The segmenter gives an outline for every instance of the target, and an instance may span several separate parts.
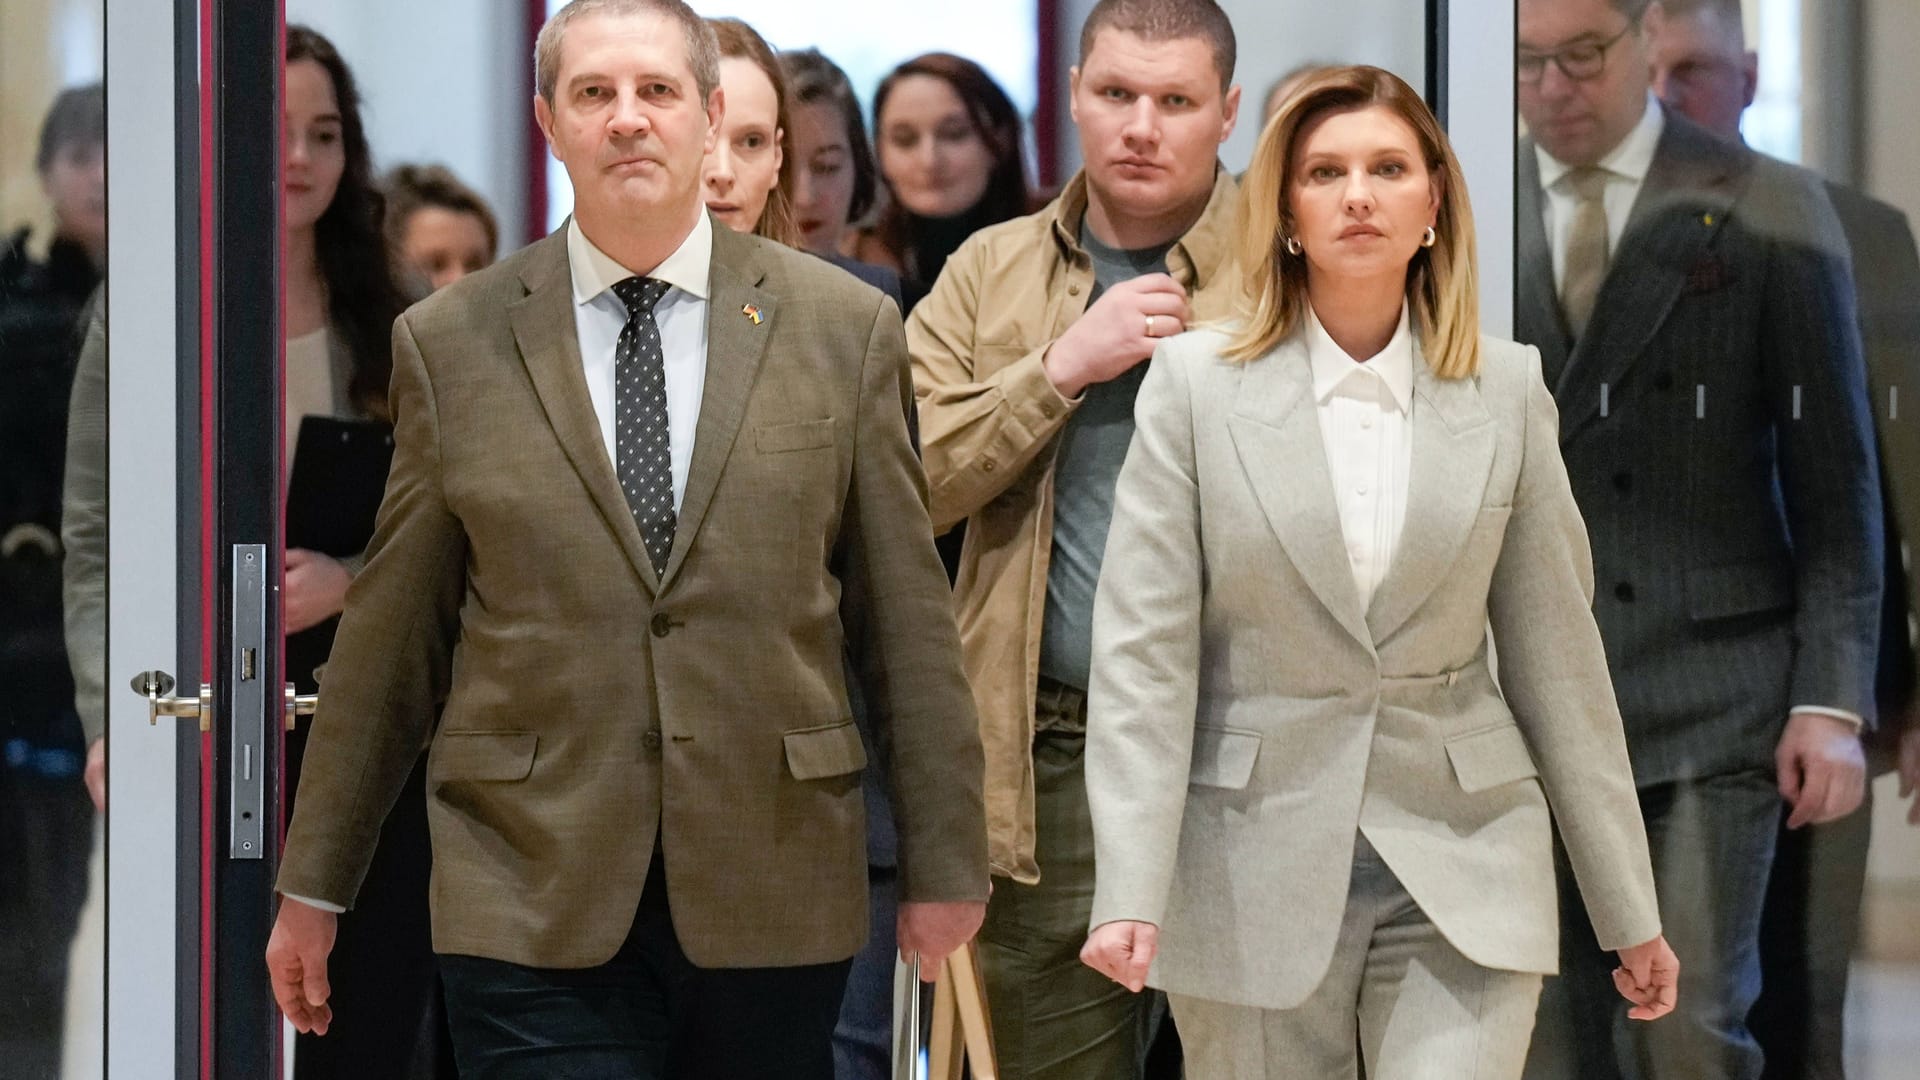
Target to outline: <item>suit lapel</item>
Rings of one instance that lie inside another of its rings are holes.
[[[1737,153],[1671,113],[1596,304],[1587,332],[1575,347],[1553,390],[1562,412],[1561,442],[1565,445],[1599,414],[1604,386],[1610,399],[1618,397],[1618,388],[1671,311],[1696,266],[1729,218],[1739,171]]]
[[[659,583],[605,447],[604,439],[586,384],[579,345],[564,229],[539,242],[544,246],[532,253],[521,276],[529,295],[509,308],[509,320],[524,363],[553,431],[592,499],[649,591],[657,592]]]
[[[1552,386],[1566,367],[1572,346],[1555,289],[1552,255],[1544,225],[1538,161],[1531,141],[1522,145],[1517,156],[1516,233],[1519,273],[1516,319],[1519,339],[1540,349],[1547,381]]]
[[[1494,430],[1473,379],[1441,379],[1431,372],[1416,346],[1411,468],[1403,530],[1386,577],[1376,591],[1366,619],[1373,641],[1384,641],[1419,609],[1458,559],[1481,508],[1495,450]]]
[[[759,288],[765,276],[754,256],[753,243],[715,222],[707,324],[708,335],[706,376],[691,462],[672,551],[662,578],[663,587],[674,579],[702,525],[739,430],[768,341],[778,328],[775,297]]]
[[[1311,372],[1305,348],[1296,335],[1267,355],[1246,363],[1241,370],[1237,409],[1228,421],[1229,432],[1249,483],[1279,543],[1316,597],[1355,639],[1371,650],[1373,640],[1367,629],[1344,545],[1312,391]]]

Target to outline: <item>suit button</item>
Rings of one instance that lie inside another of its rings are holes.
[[[1057,413],[1057,407],[1052,401],[1043,401],[1040,407],[1042,413],[1045,418],[1051,419],[1055,417]]]
[[[1623,582],[1616,585],[1614,592],[1617,599],[1624,603],[1632,603],[1635,598],[1635,590],[1630,583]]]
[[[662,612],[654,615],[650,623],[651,633],[657,638],[665,638],[671,631],[673,623],[668,614]]]
[[[1664,391],[1671,390],[1674,384],[1673,375],[1669,372],[1662,371],[1655,377],[1654,384],[1657,390]]]
[[[657,729],[648,729],[643,733],[642,740],[645,747],[649,749],[658,749],[662,744],[661,732]]]
[[[1632,487],[1632,476],[1630,472],[1623,471],[1614,474],[1613,479],[1614,485],[1618,491],[1624,494],[1630,492]]]

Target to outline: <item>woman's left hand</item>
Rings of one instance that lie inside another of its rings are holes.
[[[285,633],[292,634],[310,628],[341,612],[352,575],[339,561],[327,555],[303,549],[288,549],[285,561]]]
[[[1080,954],[1083,963],[1136,993],[1142,991],[1152,961],[1157,951],[1158,926],[1146,922],[1122,920],[1103,924],[1092,931]]]
[[[1644,1021],[1655,1020],[1671,1012],[1677,1003],[1677,982],[1680,969],[1679,962],[1663,935],[1641,945],[1619,951],[1621,966],[1613,971],[1613,980],[1618,991],[1634,1005],[1628,1012],[1629,1019]]]

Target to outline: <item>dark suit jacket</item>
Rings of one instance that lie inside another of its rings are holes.
[[[1788,710],[1795,705],[1836,706],[1872,718],[1883,544],[1877,472],[1850,273],[1837,223],[1819,186],[1796,171],[1719,140],[1672,112],[1583,339],[1570,341],[1556,299],[1533,146],[1521,147],[1517,205],[1521,273],[1516,336],[1539,347],[1562,415],[1561,446],[1593,543],[1597,589],[1595,604],[1640,784],[1768,767]]]
[[[1876,690],[1884,737],[1897,734],[1914,701],[1915,659],[1909,628],[1909,615],[1920,611],[1920,579],[1909,578],[1903,567],[1901,544],[1920,541],[1920,259],[1908,221],[1898,209],[1846,186],[1829,183],[1826,189],[1848,242],[1859,299],[1859,320],[1879,444],[1886,543],[1880,653]]]
[[[714,227],[706,384],[674,546],[663,574],[656,576],[603,445],[580,363],[564,235],[557,234],[413,307],[395,325],[395,463],[367,566],[350,591],[308,753],[279,883],[283,893],[351,903],[385,815],[431,730],[427,794],[435,864],[432,890],[435,950],[543,967],[587,967],[608,961],[628,934],[658,836],[679,940],[692,962],[707,967],[785,966],[843,960],[867,941],[867,867],[860,775],[867,756],[851,718],[845,656],[888,730],[904,900],[982,900],[988,892],[978,726],[960,664],[950,597],[933,549],[922,474],[905,431],[910,388],[899,312],[877,292],[797,251]]]

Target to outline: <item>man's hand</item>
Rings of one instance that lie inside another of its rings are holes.
[[[106,785],[106,751],[104,736],[95,739],[88,745],[83,775],[84,783],[97,811],[104,812],[107,792]]]
[[[905,902],[900,904],[896,924],[897,940],[901,955],[906,960],[918,955],[921,960],[923,973],[930,979],[949,955],[972,940],[985,920],[986,902],[960,901],[956,902]]]
[[[1774,755],[1780,794],[1794,808],[1786,825],[1792,829],[1835,821],[1855,811],[1863,802],[1866,779],[1865,755],[1857,729],[1842,719],[1814,713],[1793,713]]]
[[[1171,276],[1163,273],[1142,276],[1119,284],[1103,292],[1099,299],[1049,348],[1042,362],[1055,389],[1066,398],[1076,398],[1089,385],[1108,382],[1150,357],[1159,339],[1183,332],[1191,316],[1185,292]]]
[[[1634,1005],[1628,1012],[1629,1019],[1644,1021],[1656,1020],[1672,1011],[1677,1003],[1677,983],[1680,967],[1679,962],[1664,937],[1660,936],[1647,943],[1619,951],[1621,966],[1612,973],[1616,989]]]
[[[1920,825],[1920,723],[1909,723],[1899,741],[1898,754],[1899,793],[1902,798],[1913,797],[1913,802],[1908,811],[1907,820],[1910,825]]]
[[[1157,952],[1158,926],[1145,922],[1122,920],[1103,924],[1092,931],[1080,954],[1083,963],[1136,993],[1144,989],[1149,968]]]
[[[284,898],[265,954],[273,992],[280,1009],[298,1032],[324,1035],[331,1023],[327,962],[337,934],[337,915],[290,898]]]
[[[352,581],[352,575],[340,562],[327,555],[302,549],[288,549],[285,560],[285,593],[284,620],[286,633],[297,633],[325,621],[343,610],[346,593]]]

